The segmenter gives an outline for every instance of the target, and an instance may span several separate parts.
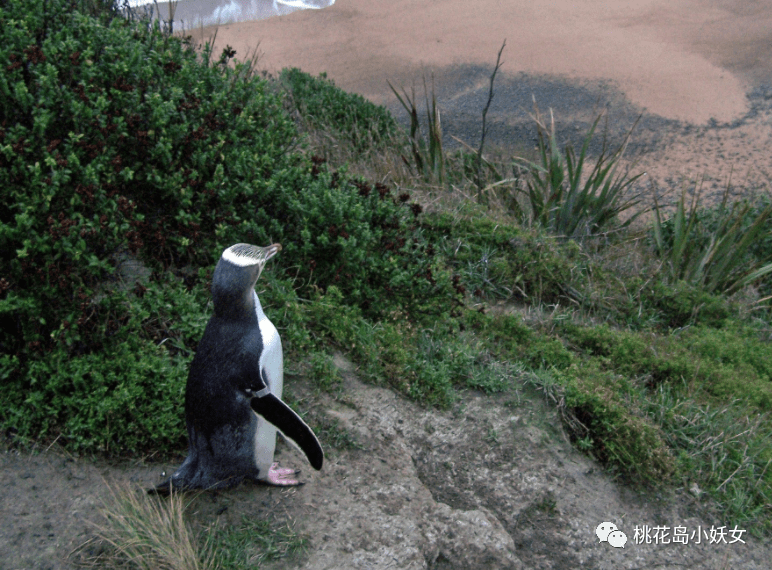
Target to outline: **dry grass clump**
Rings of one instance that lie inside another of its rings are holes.
[[[186,519],[185,514],[191,500],[180,494],[173,494],[167,498],[149,495],[142,490],[127,485],[107,486],[109,492],[100,510],[102,521],[93,523],[98,539],[107,547],[89,560],[86,565],[97,568],[110,567],[128,567],[143,570],[214,570],[220,566],[216,563],[211,542],[198,536]],[[85,550],[86,544],[80,550]]]

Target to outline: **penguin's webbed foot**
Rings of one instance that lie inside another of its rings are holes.
[[[170,476],[167,480],[153,488],[147,489],[147,494],[153,495],[168,496],[174,493],[179,492],[183,492],[186,490],[184,486],[177,484],[176,486],[173,480]]]
[[[278,463],[273,463],[269,469],[266,477],[258,479],[260,482],[267,485],[280,486],[299,486],[305,484],[292,477],[299,474],[300,470],[279,467]]]

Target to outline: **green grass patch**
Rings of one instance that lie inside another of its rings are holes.
[[[757,414],[749,411],[746,403],[735,401],[725,404],[708,404],[696,402],[682,386],[663,386],[642,398],[649,416],[661,426],[666,440],[676,457],[681,481],[695,494],[707,493],[735,524],[745,525],[753,535],[760,536],[772,532],[772,522],[767,513],[772,497],[772,473],[769,468],[772,463],[772,451],[768,445],[772,434],[772,420],[769,414]]]
[[[589,363],[563,370],[537,370],[526,380],[543,391],[559,406],[564,418],[564,425],[578,448],[590,454],[613,471],[649,484],[667,481],[675,470],[675,463],[665,442],[661,429],[637,409],[634,386],[624,377],[604,371]]]
[[[699,325],[673,334],[650,331],[615,330],[607,325],[589,326],[559,320],[537,326],[527,325],[519,315],[489,315],[468,311],[463,322],[481,338],[490,352],[508,362],[518,360],[527,366],[521,380],[540,389],[560,410],[564,426],[576,446],[622,477],[649,485],[680,484],[715,501],[723,514],[738,524],[753,522],[754,533],[760,535],[772,531],[772,522],[766,513],[772,493],[772,453],[768,444],[772,429],[769,411],[770,353],[758,330],[729,320],[719,329]]]
[[[581,288],[585,275],[583,268],[587,261],[577,243],[570,241],[563,243],[543,233],[522,229],[510,224],[498,222],[486,217],[456,218],[446,212],[426,217],[423,222],[426,237],[431,239],[459,279],[458,284],[475,297],[496,299],[505,298],[521,299],[533,304],[552,303],[568,297],[570,288]]]
[[[325,352],[316,351],[311,354],[308,373],[312,382],[319,390],[333,394],[339,393],[342,379],[337,368],[334,363],[332,356]]]
[[[240,525],[210,529],[207,541],[214,554],[213,562],[220,570],[239,570],[258,567],[268,561],[290,558],[302,552],[307,545],[308,539],[298,534],[288,525],[278,527],[275,521],[254,519],[254,517],[243,517]]]
[[[762,412],[772,410],[772,356],[766,342],[758,337],[758,333],[750,328],[735,324],[720,329],[698,326],[670,335],[615,330],[607,326],[583,327],[566,323],[559,328],[561,336],[578,351],[594,358],[607,369],[632,377],[640,378],[648,387],[655,388],[662,384],[680,385],[685,382],[695,397],[718,403],[739,400]]]

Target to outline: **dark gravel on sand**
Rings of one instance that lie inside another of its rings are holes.
[[[590,127],[599,114],[604,113],[609,120],[602,119],[590,148],[590,154],[598,154],[605,139],[612,149],[617,147],[635,124],[635,129],[628,148],[629,156],[655,150],[675,134],[688,134],[696,129],[737,129],[772,109],[772,86],[757,86],[748,93],[749,106],[747,114],[729,124],[710,121],[706,126],[698,126],[652,114],[630,102],[622,92],[609,81],[592,81],[523,73],[512,75],[500,71],[495,78],[493,99],[487,117],[489,128],[485,143],[508,149],[524,148],[536,144],[536,130],[533,118],[535,101],[543,117],[548,120],[550,108],[554,115],[556,131],[561,142],[569,142],[578,149]],[[475,149],[479,145],[482,126],[482,113],[489,95],[491,68],[479,66],[458,66],[434,79],[434,90],[441,113],[445,149],[453,149],[461,146],[453,137],[460,139]],[[404,126],[410,124],[406,113],[395,97],[387,107]],[[420,103],[421,128],[425,130],[424,85],[415,85],[416,98]],[[431,92],[431,78],[427,82]]]
[[[485,143],[506,148],[522,148],[536,143],[536,130],[533,118],[535,101],[543,117],[549,119],[549,110],[553,111],[556,130],[561,142],[570,142],[579,149],[592,123],[600,113],[607,113],[608,125],[603,119],[597,134],[607,133],[607,142],[616,148],[639,117],[634,144],[630,151],[643,151],[659,143],[659,134],[686,127],[680,122],[647,113],[627,100],[623,93],[609,82],[568,80],[560,77],[522,73],[515,75],[498,72],[494,84],[494,96],[487,115],[488,131]],[[482,113],[489,95],[491,69],[478,66],[460,66],[434,79],[435,94],[440,108],[445,148],[452,149],[462,146],[452,137],[459,138],[475,149],[479,144],[482,126]],[[401,123],[408,125],[408,116],[396,100],[387,106]],[[591,154],[598,154],[603,143],[603,136],[595,136],[590,149]],[[416,90],[417,99],[423,104],[423,85],[417,85]],[[425,105],[421,109],[422,128],[425,128]]]

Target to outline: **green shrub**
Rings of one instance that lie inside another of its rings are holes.
[[[568,368],[574,361],[572,353],[565,348],[563,344],[559,339],[549,338],[539,335],[530,343],[520,349],[523,362],[532,368],[548,367],[552,367],[559,370]]]
[[[444,405],[453,402],[451,395],[454,388],[470,388],[490,393],[501,392],[510,386],[514,368],[510,365],[494,360],[484,345],[471,334],[452,332],[443,333],[436,329],[423,331],[416,339],[416,352],[407,369],[417,380],[411,392],[428,391],[450,395],[439,402]]]
[[[261,275],[257,288],[261,303],[265,311],[279,331],[285,353],[285,359],[293,353],[303,355],[315,346],[313,331],[309,325],[308,303],[302,301],[293,287],[294,280],[280,277],[272,268],[268,268]]]
[[[586,437],[590,446],[589,450],[601,463],[625,474],[638,477],[650,483],[660,484],[671,477],[675,468],[675,463],[662,437],[661,431],[644,418],[631,413],[624,402],[616,401],[615,387],[604,388],[581,383],[576,389],[567,391],[566,409],[581,422],[588,430]]]
[[[99,338],[99,346],[91,346],[83,339],[63,329],[53,333],[64,338],[44,356],[36,352],[25,358],[5,354],[0,357],[0,375],[4,379],[0,391],[7,405],[0,412],[0,424],[21,438],[59,438],[71,450],[90,451],[99,450],[109,454],[170,450],[181,448],[185,437],[183,406],[187,368],[208,318],[202,286],[189,293],[180,281],[149,282],[141,296],[111,292],[90,307],[89,320],[79,327],[93,331],[89,338],[94,342]]]
[[[314,303],[309,306],[309,324],[313,329],[323,332],[325,337],[317,340],[328,339],[351,355],[360,366],[360,374],[367,379],[386,384],[405,395],[426,404],[447,407],[455,398],[453,380],[447,372],[447,359],[426,363],[427,342],[419,349],[417,334],[401,317],[397,322],[382,322],[373,323],[363,318],[359,309],[345,304],[340,290],[335,286],[330,286],[324,295],[318,295]]]
[[[85,317],[103,282],[114,277],[118,251],[127,251],[146,260],[154,269],[194,262],[210,264],[217,235],[232,240],[225,226],[244,220],[275,168],[286,163],[286,149],[294,136],[293,126],[263,81],[245,77],[242,65],[232,72],[223,66],[202,64],[194,50],[176,38],[164,37],[156,27],[144,28],[118,18],[107,21],[90,17],[63,0],[48,2],[9,1],[0,10],[0,62],[6,70],[0,77],[0,261],[4,282],[0,312],[4,324],[1,341],[11,353],[25,352],[33,347],[51,350],[51,332],[62,325],[76,329]]]
[[[555,370],[540,370],[526,379],[543,391],[561,408],[565,426],[575,444],[582,450],[591,454],[603,464],[619,473],[651,483],[662,483],[674,474],[675,464],[660,430],[639,412],[633,396],[635,390],[624,377],[601,370],[591,364],[584,364],[561,371]]]
[[[27,368],[25,383],[3,384],[3,397],[5,404],[2,421],[6,429],[23,438],[40,438],[52,440],[56,437],[72,451],[102,451],[106,453],[123,455],[128,453],[178,449],[184,446],[186,432],[183,412],[184,390],[188,359],[171,359],[166,351],[147,342],[130,340],[111,347],[109,359],[94,352],[71,358],[62,348],[50,353],[46,359],[33,361]]]
[[[14,0],[0,7],[0,62],[5,71],[0,77],[0,373],[9,388],[51,405],[66,406],[50,421],[33,414],[25,424],[29,408],[3,411],[3,425],[24,434],[73,432],[74,421],[102,434],[75,446],[116,450],[118,435],[109,444],[99,423],[108,421],[102,411],[83,419],[58,391],[66,384],[64,372],[41,384],[51,362],[71,362],[67,373],[79,376],[80,366],[126,342],[140,353],[149,350],[152,367],[139,358],[137,385],[145,382],[142,370],[164,369],[151,345],[164,343],[174,370],[191,354],[207,319],[201,312],[210,300],[205,282],[223,248],[237,242],[264,244],[279,241],[285,246],[265,300],[280,303],[282,334],[299,351],[314,344],[294,288],[296,282],[309,290],[337,285],[349,304],[360,305],[368,315],[384,315],[396,307],[418,315],[443,313],[454,297],[449,273],[429,251],[416,220],[421,208],[379,183],[373,186],[322,166],[288,150],[296,146],[297,133],[276,92],[266,81],[252,76],[251,64],[226,65],[234,53],[227,48],[215,63],[208,46],[200,56],[183,40],[163,35],[156,25],[90,14],[91,9],[63,0],[22,2]],[[142,408],[153,390],[133,389],[112,401],[110,389],[129,368],[95,371],[95,388],[106,386],[104,407],[127,408],[130,397]],[[146,276],[136,285],[123,269],[127,262],[144,264]],[[144,435],[138,435],[124,447],[149,445]],[[185,287],[174,284],[164,273],[180,275]],[[281,266],[290,267],[295,280],[285,278]],[[110,430],[130,429],[110,419]],[[159,288],[169,286],[176,296],[168,297]]]
[[[296,68],[283,69],[279,77],[291,97],[292,104],[302,117],[314,128],[330,131],[351,144],[355,150],[359,152],[372,145],[379,146],[398,134],[398,124],[384,107],[373,104],[360,95],[346,92],[337,87],[324,73],[314,77]]]
[[[271,201],[259,207],[250,220],[242,222],[241,231],[248,235],[256,235],[258,244],[279,240],[283,246],[281,262],[295,264],[298,277],[323,288],[334,285],[343,293],[349,304],[359,305],[370,315],[380,315],[397,306],[408,311],[438,311],[429,307],[436,302],[447,303],[452,297],[450,278],[431,249],[415,221],[417,211],[407,205],[408,193],[393,197],[389,188],[384,185],[346,179],[345,174],[331,173],[324,167],[312,165],[305,169],[295,168],[278,171],[269,183]]]
[[[345,304],[340,289],[331,285],[324,295],[319,295],[309,307],[309,325],[313,330],[323,331],[325,337],[316,339],[320,343],[327,339],[347,352],[359,366],[359,374],[365,378],[388,385],[403,394],[424,404],[447,408],[456,400],[458,390],[476,389],[489,393],[504,391],[511,386],[512,379],[519,369],[515,366],[494,358],[485,345],[472,335],[461,332],[455,327],[436,326],[431,329],[418,329],[400,314],[392,314],[391,318],[374,323],[363,318],[359,309]]]

